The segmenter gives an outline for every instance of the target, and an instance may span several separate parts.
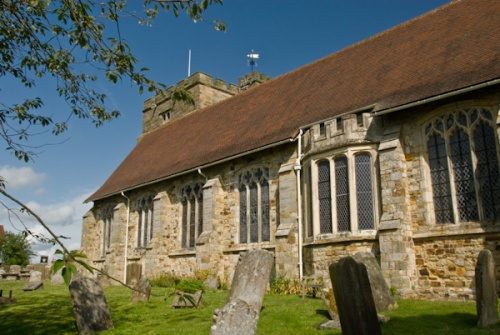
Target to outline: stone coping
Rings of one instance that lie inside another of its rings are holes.
[[[196,250],[194,249],[181,249],[179,250],[175,250],[169,253],[168,256],[169,257],[185,257],[196,256]]]

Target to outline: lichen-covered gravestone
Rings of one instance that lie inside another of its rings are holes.
[[[329,270],[343,334],[346,335],[381,335],[381,331],[379,323],[366,267],[363,263],[358,263],[351,257],[346,257],[330,265]]]
[[[132,294],[131,302],[148,302],[150,297],[151,290],[151,286],[147,278],[148,277],[142,277],[140,281],[134,286],[134,290]]]
[[[76,322],[79,335],[93,334],[101,331],[113,329],[113,326],[107,302],[103,290],[96,280],[89,278],[76,278],[71,283],[69,287],[70,293],[72,299]]]
[[[394,297],[391,293],[386,281],[382,274],[380,267],[372,252],[358,252],[353,257],[358,263],[362,263],[366,266],[371,289],[376,309],[378,313],[391,309],[397,306],[396,301]]]
[[[499,322],[498,313],[498,299],[495,287],[495,265],[493,256],[489,250],[485,249],[480,252],[475,270],[476,296],[476,306],[478,318],[478,327],[484,327],[493,325]]]
[[[236,267],[227,303],[222,310],[216,310],[214,314],[214,324],[211,328],[210,335],[229,335],[240,334],[251,335],[257,333],[257,324],[266,288],[269,281],[271,272],[274,262],[274,258],[267,250],[252,250],[243,255]]]
[[[43,289],[42,273],[39,271],[31,271],[29,281],[25,286],[22,291],[31,291],[41,289]]]

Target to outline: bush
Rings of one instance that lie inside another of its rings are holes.
[[[280,273],[272,282],[270,288],[270,292],[274,294],[282,294],[293,295],[300,294],[302,287],[301,283],[298,279],[293,280],[286,277],[286,273]]]
[[[170,288],[175,288],[177,285],[181,280],[182,279],[174,274],[162,274],[158,276],[151,279],[150,282],[151,286],[155,287]]]

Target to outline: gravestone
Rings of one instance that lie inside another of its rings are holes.
[[[329,270],[343,334],[346,335],[381,335],[381,332],[366,266],[362,263],[358,263],[351,257],[346,257],[330,265]]]
[[[62,268],[57,271],[57,272],[52,274],[51,279],[51,284],[54,285],[60,285],[65,284],[64,279],[62,276]]]
[[[330,320],[325,321],[319,325],[318,329],[341,329],[340,321],[337,308],[334,294],[332,289],[327,290],[321,290],[320,296],[326,307],[330,317]]]
[[[270,275],[274,264],[274,256],[265,250],[254,250],[246,253],[241,257],[237,265],[226,305],[222,310],[216,310],[213,318],[214,324],[211,328],[210,335],[227,335],[240,334],[251,335],[257,333],[257,324],[265,291],[270,279]]]
[[[134,286],[138,284],[141,278],[142,269],[142,265],[135,263],[131,264],[128,264],[127,267],[126,284],[133,287]]]
[[[380,267],[373,253],[367,252],[358,252],[353,257],[358,263],[362,263],[366,266],[371,289],[377,313],[393,308],[397,306],[396,300],[391,293],[386,281],[382,274]]]
[[[31,271],[30,275],[29,282],[37,282],[42,281],[42,273],[39,271]]]
[[[91,278],[80,277],[73,280],[70,285],[69,288],[76,320],[76,324],[79,335],[93,334],[101,331],[113,329],[113,326],[107,302],[103,290],[96,280]]]
[[[12,290],[9,291],[9,295],[8,297],[4,297],[3,294],[3,290],[0,290],[0,305],[4,305],[17,303],[17,301],[14,297],[13,299],[13,294]]]
[[[198,308],[203,305],[202,298],[202,291],[200,290],[192,294],[180,291],[176,292],[176,296],[174,298],[172,305],[173,308]]]
[[[35,291],[33,290],[43,289],[43,282],[41,281],[30,281],[23,287],[23,291]]]
[[[495,265],[493,257],[490,250],[485,249],[480,252],[475,270],[476,296],[476,306],[478,318],[478,327],[485,327],[498,323],[499,320],[498,315],[498,299],[495,287]]]
[[[151,286],[147,278],[148,277],[143,277],[139,282],[138,284],[134,286],[134,292],[133,290],[131,301],[134,302],[148,302],[150,297],[151,290]]]

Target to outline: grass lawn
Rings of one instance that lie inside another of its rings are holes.
[[[209,334],[214,310],[224,306],[228,295],[227,291],[203,293],[204,306],[199,309],[171,309],[173,297],[169,295],[165,301],[167,289],[161,288],[153,288],[149,303],[130,303],[131,292],[120,286],[105,287],[105,292],[115,329],[100,334],[140,335],[155,334]],[[66,286],[53,286],[47,281],[43,290],[28,292],[21,291],[26,282],[16,282],[0,281],[0,287],[3,291],[3,296],[8,296],[9,290],[13,290],[13,295],[17,300],[16,304],[0,306],[0,333],[5,335],[34,334],[77,334],[69,291]],[[500,334],[500,324],[486,329],[478,329],[475,307],[475,302],[455,302],[400,300],[398,309],[383,313],[392,319],[382,326],[382,333],[386,335],[413,334],[465,335],[474,334],[488,335]],[[298,296],[274,295],[269,294],[265,296],[257,333],[268,335],[305,335],[310,334],[333,335],[341,334],[340,330],[316,330],[317,326],[327,319],[327,312],[320,298],[307,298],[303,300]]]

